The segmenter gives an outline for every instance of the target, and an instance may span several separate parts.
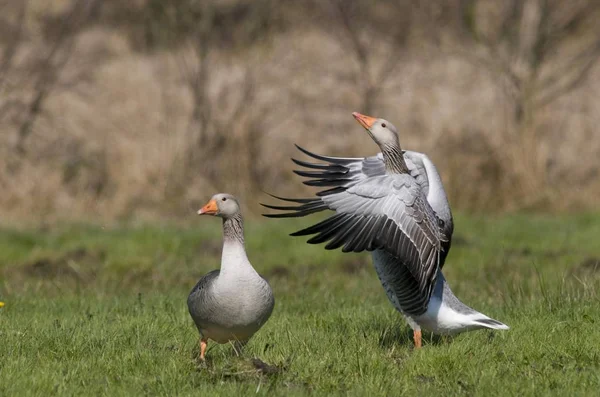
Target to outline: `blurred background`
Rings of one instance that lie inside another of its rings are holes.
[[[291,171],[296,143],[318,153],[341,156],[364,156],[376,153],[378,148],[351,116],[352,110],[389,120],[398,127],[402,148],[426,152],[440,169],[453,209],[468,211],[562,211],[598,209],[600,155],[600,3],[596,0],[393,0],[317,0],[293,1],[251,0],[138,0],[125,2],[93,0],[0,0],[0,219],[4,222],[41,222],[61,220],[176,219],[186,217],[216,191],[237,193],[255,212],[266,191],[283,195],[308,193]]]
[[[289,395],[341,394],[360,395],[493,395],[504,389],[508,395],[598,395],[600,333],[600,253],[600,0],[0,0],[0,302],[0,395],[188,395],[200,389],[206,395],[266,394]],[[351,115],[353,111],[390,120],[398,129],[402,148],[427,153],[440,171],[455,218],[452,248],[443,271],[454,292],[463,302],[511,326],[507,334],[478,332],[437,343],[414,355],[404,321],[389,303],[366,253],[349,255],[288,235],[317,222],[318,217],[262,221],[260,202],[274,202],[265,193],[303,198],[316,192],[293,173],[292,157],[307,160],[294,143],[320,154],[348,157],[373,156],[379,148]],[[247,360],[231,360],[229,345],[208,351],[215,363],[196,372],[197,335],[184,305],[187,294],[201,276],[218,267],[222,253],[221,221],[194,214],[216,192],[234,193],[244,206],[246,247],[253,266],[272,284],[277,302],[273,317],[249,345],[248,353],[280,369],[260,376]]]

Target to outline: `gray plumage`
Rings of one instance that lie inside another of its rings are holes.
[[[200,279],[191,291],[187,300],[189,312],[197,327],[203,340],[211,339],[219,343],[225,343],[229,341],[236,341],[243,345],[261,328],[271,315],[274,307],[274,297],[270,286],[266,280],[257,273],[250,263],[245,253],[243,230],[243,221],[237,201],[233,196],[225,194],[216,194],[200,212],[223,217],[223,250],[220,270],[211,271]]]
[[[369,126],[359,120],[382,149],[382,153],[364,158],[347,158],[318,155],[297,146],[304,154],[326,163],[314,163],[293,159],[295,163],[312,171],[296,170],[296,174],[308,178],[304,184],[329,188],[317,193],[315,198],[298,199],[276,198],[301,205],[289,206],[262,205],[268,208],[289,212],[264,215],[275,218],[304,216],[325,210],[334,210],[335,214],[321,222],[292,234],[292,236],[315,235],[306,242],[313,244],[327,242],[326,249],[342,248],[344,252],[371,251],[376,271],[389,299],[396,309],[406,315],[413,329],[420,329],[420,324],[437,333],[451,333],[481,327],[504,329],[508,327],[462,304],[452,293],[441,272],[450,247],[454,224],[448,201],[437,169],[425,154],[409,151],[401,151],[395,128],[385,120],[368,118]]]
[[[213,270],[201,278],[189,294],[187,303],[190,314],[202,336],[213,340],[219,343],[225,343],[229,341],[237,341],[245,344],[268,320],[274,307],[274,298],[268,282],[261,277],[262,282],[255,280],[239,280],[251,291],[230,291],[233,295],[228,297],[216,290],[215,283],[219,276],[220,270]]]
[[[311,157],[329,162],[330,169],[321,163],[316,165],[321,171],[312,172],[296,171],[299,175],[312,178],[304,183],[308,185],[333,186],[337,188],[319,192],[314,199],[283,199],[303,204],[299,206],[283,206],[263,205],[271,209],[295,211],[281,214],[267,214],[266,217],[289,217],[302,216],[328,209],[336,211],[335,215],[317,224],[292,234],[291,236],[316,235],[307,241],[312,244],[327,242],[326,249],[342,248],[344,252],[356,252],[382,250],[395,258],[395,265],[385,269],[386,274],[379,276],[389,280],[397,280],[396,290],[404,289],[410,284],[411,300],[405,304],[407,314],[421,314],[425,312],[434,286],[441,257],[445,257],[443,247],[448,246],[449,240],[440,226],[447,223],[440,220],[427,201],[424,191],[428,191],[427,180],[415,165],[416,156],[408,157],[404,163],[408,171],[418,175],[419,180],[408,174],[387,174],[383,154],[365,158],[341,158],[317,155],[299,147],[297,148]],[[297,164],[313,169],[310,163],[294,160]],[[447,225],[452,225],[451,214]],[[407,273],[411,278],[405,282]],[[404,265],[398,267],[398,261]]]

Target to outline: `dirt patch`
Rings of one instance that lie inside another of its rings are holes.
[[[210,256],[220,258],[222,251],[222,241],[218,240],[204,240],[197,246],[197,252],[201,254]]]
[[[275,375],[283,372],[287,370],[287,365],[273,365],[266,363],[261,360],[257,358],[252,358],[251,362],[254,368],[260,373],[266,375]]]
[[[564,256],[572,253],[573,252],[567,249],[558,249],[556,250],[548,250],[544,251],[541,255],[545,258],[549,259]]]
[[[551,259],[567,255],[571,253],[571,251],[564,249],[554,249],[542,251],[536,251],[530,247],[522,247],[514,249],[508,249],[504,251],[506,255],[511,256],[524,257],[528,257],[534,255],[538,255],[542,257],[547,259]]]
[[[596,257],[589,257],[584,260],[574,269],[576,274],[577,273],[596,274],[600,272],[600,258]]]
[[[300,265],[292,266],[292,268],[284,266],[276,266],[267,271],[264,275],[267,279],[274,278],[290,278],[293,274],[299,277],[305,277],[315,272],[320,272],[323,270],[323,266],[314,265],[314,264],[312,265]],[[370,267],[370,261],[366,258],[357,257],[356,255],[352,255],[353,257],[348,256],[349,258],[337,266],[344,274],[355,275]]]
[[[452,246],[458,247],[459,246],[468,246],[472,245],[471,241],[464,237],[460,235],[456,235],[452,236]]]
[[[530,247],[523,247],[519,248],[513,249],[508,249],[504,251],[506,256],[511,256],[526,257],[532,255],[533,251]]]
[[[592,257],[590,257],[583,261],[579,266],[580,268],[591,271],[595,272],[600,271],[600,258]]]
[[[433,377],[422,375],[417,375],[415,378],[421,383],[432,383],[435,381],[435,377]]]
[[[289,269],[283,266],[277,266],[273,268],[266,272],[266,277],[269,278],[287,278],[289,277],[291,273]]]
[[[79,248],[57,256],[41,257],[17,267],[18,271],[23,275],[32,278],[52,279],[61,278],[67,278],[79,281],[88,281],[95,277],[99,267],[104,260],[106,255],[105,251],[99,250],[91,250],[84,248]]]
[[[370,265],[367,259],[362,257],[354,257],[341,263],[340,267],[343,272],[347,274],[351,274],[352,275],[357,274],[370,267]]]

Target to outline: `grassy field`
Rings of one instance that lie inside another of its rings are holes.
[[[286,235],[307,222],[248,220],[246,233],[249,256],[256,268],[268,278],[276,293],[276,307],[271,319],[247,346],[241,357],[235,357],[229,345],[209,345],[207,366],[196,363],[198,334],[187,312],[186,297],[199,276],[218,266],[220,251],[220,221],[203,217],[186,226],[139,226],[107,227],[84,225],[62,225],[40,230],[0,228],[0,300],[6,303],[0,310],[0,396],[59,395],[268,395],[597,395],[600,388],[600,299],[600,215],[554,216],[513,215],[493,218],[457,216],[453,247],[444,272],[456,295],[469,305],[511,326],[508,332],[475,331],[449,339],[426,336],[422,350],[414,352],[408,326],[388,302],[367,256],[330,252]]]

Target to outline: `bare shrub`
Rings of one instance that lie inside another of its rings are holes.
[[[290,156],[297,156],[293,142],[320,153],[344,156],[372,155],[378,149],[351,116],[353,110],[388,119],[399,128],[403,148],[426,152],[440,168],[454,209],[484,210],[592,208],[600,191],[597,129],[600,100],[596,93],[600,69],[597,62],[598,31],[596,2],[579,0],[571,4],[548,0],[496,2],[489,0],[450,0],[435,2],[412,0],[278,2],[273,0],[137,0],[131,2],[0,0],[0,197],[0,216],[4,219],[41,221],[59,218],[129,219],[188,216],[215,190],[236,193],[253,209],[262,190],[284,194],[306,194],[307,190],[291,172]]]
[[[550,130],[541,122],[540,113],[558,99],[581,86],[600,57],[600,26],[596,22],[600,16],[600,2],[584,0],[567,3],[553,0],[514,0],[503,2],[495,2],[484,0],[461,0],[458,4],[457,23],[461,48],[457,52],[488,71],[494,77],[505,94],[506,103],[510,106],[506,116],[510,126],[493,139],[503,158],[502,167],[504,173],[510,174],[513,184],[512,194],[515,200],[507,206],[512,209],[542,205],[552,190],[548,172],[555,150],[541,144]]]
[[[387,82],[393,74],[399,72],[402,57],[406,55],[407,47],[411,34],[412,10],[412,2],[408,0],[391,2],[382,1],[375,9],[370,1],[354,0],[347,1],[341,0],[330,0],[318,3],[324,10],[327,21],[324,33],[332,35],[344,51],[351,54],[353,62],[342,71],[334,75],[340,85],[348,85],[354,88],[360,100],[359,109],[367,114],[371,114],[375,109]]]

